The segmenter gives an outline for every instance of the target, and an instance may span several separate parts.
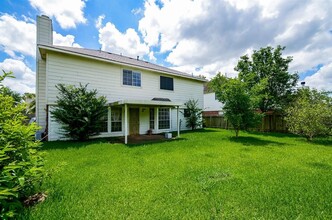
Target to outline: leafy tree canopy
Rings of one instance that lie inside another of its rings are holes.
[[[269,46],[256,51],[255,49],[251,57],[245,55],[241,57],[235,69],[238,73],[239,71],[238,78],[245,83],[245,86],[256,99],[257,107],[263,112],[270,110],[282,110],[292,99],[298,79],[298,74],[290,74],[288,71],[289,64],[292,60],[292,57],[282,57],[282,53],[285,47],[277,46],[276,50]]]
[[[253,106],[253,100],[247,90],[245,83],[237,79],[227,78],[219,73],[212,79],[210,84],[216,93],[218,100],[224,104],[223,109],[224,115],[229,122],[230,122],[234,129],[237,138],[240,130],[246,130],[250,128],[254,127],[259,123],[260,115],[256,113],[256,112]]]
[[[332,135],[332,98],[328,96],[328,94],[324,92],[320,92],[314,89],[307,88],[303,88],[299,90],[299,91],[295,102],[286,111],[287,115],[285,119],[287,123],[289,130],[293,133],[301,135],[305,137],[310,141],[316,136],[323,135]]]

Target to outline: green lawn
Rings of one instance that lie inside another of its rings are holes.
[[[29,219],[190,219],[332,219],[332,139],[307,143],[305,139],[289,135],[277,134],[240,133],[241,137],[237,139],[231,138],[234,134],[229,130],[207,129],[202,131],[184,133],[181,140],[151,144],[126,146],[122,144],[113,144],[100,140],[82,143],[66,142],[50,142],[44,144],[44,149],[47,153],[46,160],[46,168],[52,175],[46,179],[43,188],[48,194],[46,201],[27,210],[22,218]]]

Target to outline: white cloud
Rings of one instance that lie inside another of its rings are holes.
[[[157,60],[155,56],[154,57],[154,52],[152,51],[150,51],[149,56],[149,60],[155,62]]]
[[[64,46],[75,47],[82,47],[77,43],[75,43],[75,37],[72,35],[68,35],[64,36],[53,31],[53,44],[56,45]]]
[[[102,26],[102,21],[104,20],[105,16],[104,14],[99,16],[98,17],[95,23],[95,27],[98,29],[100,29]]]
[[[15,91],[22,93],[27,92],[35,92],[35,72],[30,69],[24,62],[26,56],[35,57],[36,51],[36,26],[34,21],[28,17],[23,17],[23,20],[19,20],[15,17],[7,14],[0,15],[0,49],[6,53],[11,57],[0,62],[0,69],[4,69],[6,71],[11,71],[15,73],[16,78],[12,79],[6,79],[3,83]],[[56,45],[77,47],[81,46],[75,42],[75,37],[72,35],[68,35],[64,36],[53,31],[53,43]]]
[[[332,62],[324,66],[318,71],[314,74],[305,78],[304,80],[307,86],[315,88],[319,90],[321,90],[332,91]]]
[[[47,0],[29,0],[32,7],[47,15],[48,16],[55,17],[55,18],[62,28],[66,29],[71,28],[75,28],[77,24],[84,23],[86,23],[86,17],[85,19],[83,10],[85,6],[85,1],[83,0],[55,0],[57,1],[51,0],[53,1]]]
[[[11,78],[5,79],[3,83],[7,86],[11,88],[13,90],[22,94],[26,92],[33,93],[35,93],[35,72],[30,69],[23,61],[19,60],[10,59],[6,59],[2,62],[0,62],[0,69],[1,69],[7,72],[11,71],[15,74],[13,75],[17,78]]]
[[[134,8],[136,9],[132,9],[131,12],[132,14],[137,15],[141,15],[143,11],[142,12],[142,8]]]
[[[150,46],[160,48],[157,52],[167,54],[166,60],[177,69],[183,70],[189,73],[213,76],[219,71],[224,72],[232,76],[237,75],[233,69],[241,56],[261,47],[271,46],[275,47],[279,44],[286,47],[284,56],[293,56],[294,60],[289,67],[291,71],[304,72],[319,64],[327,65],[332,62],[332,34],[328,31],[332,30],[332,4],[324,0],[290,1],[284,0],[276,1],[254,0],[226,0],[222,1],[204,0],[184,0],[180,1],[172,0],[164,0],[157,4],[154,0],[146,0],[144,4],[143,16],[139,23],[139,29],[145,42]]]
[[[18,20],[13,16],[6,14],[0,15],[0,45],[2,50],[6,52],[9,56],[14,57],[16,56],[16,53],[21,53],[25,55],[31,56],[35,56],[35,47],[36,31],[35,24],[29,20],[25,19],[27,21]]]
[[[6,53],[11,57],[17,59],[24,59],[21,55],[35,57],[36,51],[36,26],[32,19],[27,17],[22,18],[25,20],[19,20],[15,17],[7,14],[3,14],[0,18],[0,50],[2,50]],[[68,35],[64,36],[58,33],[53,32],[53,43],[56,45],[67,46],[80,47],[80,45],[75,42],[75,37],[72,35]]]
[[[144,57],[143,56],[149,54],[149,47],[145,43],[141,43],[140,38],[135,30],[131,28],[127,29],[125,33],[121,33],[111,22],[106,22],[105,26],[101,26],[98,31],[99,31],[99,42],[101,45],[103,50],[109,51],[113,53],[121,54],[135,57],[138,56]]]

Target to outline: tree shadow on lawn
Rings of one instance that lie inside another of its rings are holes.
[[[99,139],[95,139],[84,141],[57,141],[43,142],[43,144],[41,150],[46,150],[63,149],[74,148],[78,149],[79,148],[83,148],[93,144],[104,143],[109,143],[111,139],[107,138],[97,138]]]
[[[248,134],[258,135],[268,137],[274,137],[278,138],[289,137],[298,137],[300,136],[291,133],[271,132],[266,132],[252,131],[248,131]]]
[[[309,165],[309,166],[317,169],[326,170],[331,170],[332,168],[332,166],[326,163],[320,162],[311,162],[306,164]]]
[[[285,145],[285,143],[278,142],[269,140],[264,140],[254,137],[246,136],[242,136],[238,137],[230,137],[229,139],[231,142],[240,143],[245,146],[268,146],[268,145],[272,146],[276,146],[280,147]]]
[[[140,143],[131,143],[127,144],[127,147],[132,148],[139,147],[143,147],[151,145],[156,144],[167,142],[175,142],[188,140],[185,138],[175,138],[173,139],[169,139],[155,140],[147,141]]]
[[[327,147],[332,147],[332,137],[316,137],[315,139],[314,137],[312,141],[308,141],[304,138],[303,137],[302,142],[308,143],[310,144],[319,145]]]
[[[206,133],[217,132],[221,132],[218,130],[222,130],[217,128],[206,129],[202,128],[204,129],[201,129],[189,130],[179,132],[182,134],[199,133]],[[171,132],[175,135],[178,133],[176,132]]]

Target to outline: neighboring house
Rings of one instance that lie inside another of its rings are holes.
[[[110,106],[107,117],[105,114],[105,127],[99,137],[125,136],[125,143],[128,135],[145,134],[151,129],[155,133],[175,131],[186,130],[183,112],[184,103],[190,99],[198,100],[199,107],[203,109],[203,85],[206,80],[191,75],[150,63],[145,61],[98,50],[58,46],[53,45],[52,28],[52,20],[45,16],[37,16],[37,75],[36,84],[37,106],[36,111],[37,123],[42,127],[42,131],[46,134],[49,140],[56,140],[63,139],[61,132],[61,127],[52,117],[50,111],[54,106],[57,99],[58,91],[55,86],[60,83],[76,85],[89,83],[88,89],[97,89],[99,95],[105,95]]]
[[[214,92],[212,93],[208,93],[204,94],[204,106],[203,115],[204,117],[209,116],[218,116],[222,115],[222,112],[223,104],[216,99],[216,96]]]

